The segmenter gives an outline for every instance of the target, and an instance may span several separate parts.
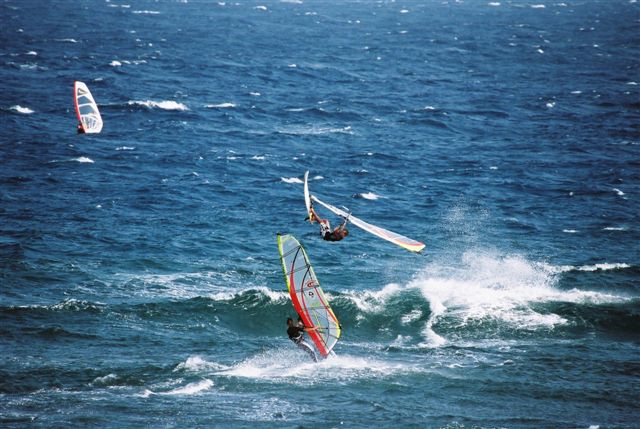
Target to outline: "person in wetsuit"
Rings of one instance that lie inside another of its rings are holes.
[[[315,221],[319,222],[320,228],[320,233],[322,237],[325,241],[333,241],[331,242],[339,241],[346,237],[350,233],[346,228],[346,224],[348,219],[344,219],[343,223],[332,231],[330,224],[328,219],[323,219],[319,217],[313,207],[312,205],[310,208],[311,215],[309,220],[313,223]]]
[[[84,134],[85,132],[85,131],[81,123],[78,123],[77,128],[77,134]]]
[[[304,332],[316,330],[318,328],[307,328],[302,324],[300,318],[298,324],[294,324],[293,318],[287,317],[287,327],[288,325],[287,333],[289,337],[300,349],[304,351],[312,358],[314,362],[317,362],[318,360],[314,351],[312,347],[303,340],[303,334]]]

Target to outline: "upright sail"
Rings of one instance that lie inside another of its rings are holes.
[[[103,122],[95,101],[87,86],[83,82],[75,81],[74,86],[74,98],[76,113],[82,127],[85,133],[100,133],[103,126]]]
[[[351,214],[348,213],[334,206],[324,202],[313,195],[312,194],[311,199],[325,207],[337,215],[344,218],[348,218],[349,222],[368,232],[393,243],[410,251],[419,252],[426,246],[424,244],[399,234],[365,222]]]
[[[313,341],[316,347],[323,357],[327,357],[337,342],[341,332],[341,327],[324,294],[309,262],[306,252],[298,241],[292,235],[278,235],[278,247],[288,289],[294,308],[303,321],[306,327],[316,327],[317,330],[306,332]]]

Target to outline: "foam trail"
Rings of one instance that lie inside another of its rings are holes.
[[[216,375],[222,376],[272,380],[277,379],[303,379],[312,382],[334,380],[332,381],[375,378],[401,373],[425,372],[423,366],[404,363],[398,363],[380,360],[369,357],[365,358],[339,354],[331,356],[316,363],[312,362],[305,354],[291,344],[286,348],[275,350],[270,350],[249,358]]]

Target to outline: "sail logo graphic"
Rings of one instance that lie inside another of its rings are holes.
[[[315,288],[317,285],[316,281],[314,279],[310,279],[305,283],[305,287],[311,289]],[[315,295],[313,290],[309,290],[307,293],[309,297],[314,297],[314,295]]]

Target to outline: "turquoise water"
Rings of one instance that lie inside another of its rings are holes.
[[[639,5],[630,1],[552,2],[343,2],[77,1],[44,8],[40,1],[10,1],[0,3],[0,80],[0,421],[3,427],[244,427],[588,428],[635,428],[639,417],[640,336],[640,146]],[[285,317],[294,315],[282,274],[275,233],[291,233],[303,243],[344,331],[332,358],[315,365],[287,339]],[[347,207],[362,219],[426,243],[422,255],[415,255],[353,227],[348,238],[335,244],[321,241],[316,227],[306,222],[301,177],[310,169],[310,190],[326,202]],[[73,80],[85,81],[99,104],[105,124],[102,134],[76,136],[72,96]]]

